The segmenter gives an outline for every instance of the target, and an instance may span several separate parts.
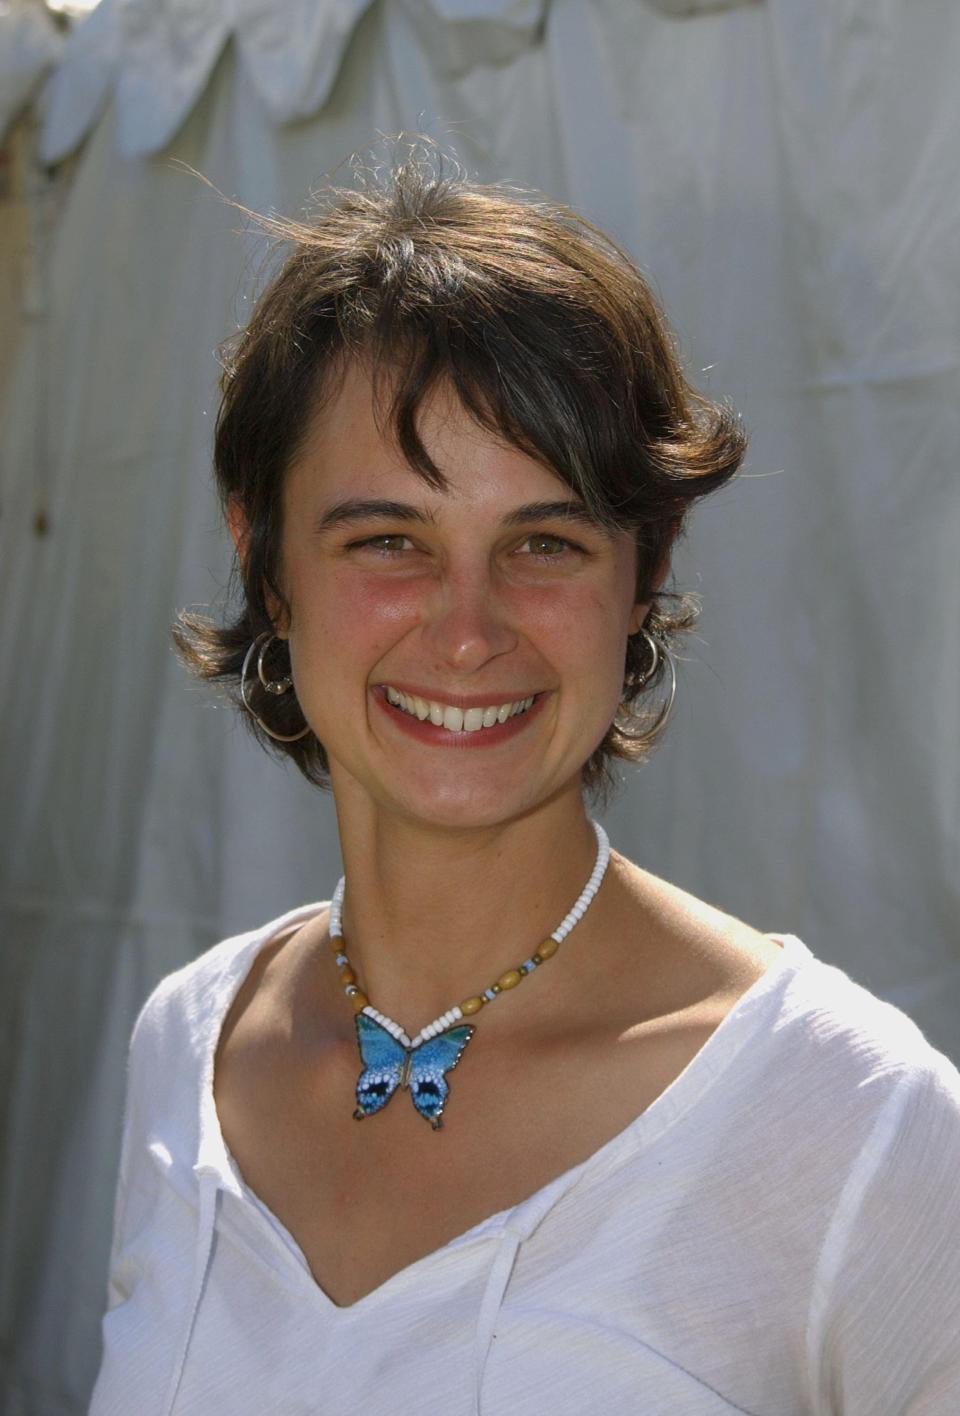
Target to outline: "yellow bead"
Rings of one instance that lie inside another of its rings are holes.
[[[511,989],[518,984],[523,976],[519,969],[513,969],[504,973],[498,980],[498,985],[501,990]]]
[[[329,943],[331,948],[334,953],[346,952],[346,947],[342,936],[331,936]]]
[[[478,996],[474,996],[463,1001],[459,1006],[463,1015],[468,1016],[475,1014],[482,1008],[486,1000]]]
[[[553,937],[549,937],[538,946],[537,953],[541,961],[552,957],[556,952],[559,946],[557,941]]]
[[[355,1012],[360,1012],[363,1008],[367,1006],[369,1001],[366,995],[359,991],[349,996]]]
[[[345,986],[349,984],[356,983],[356,976],[351,967],[345,965],[341,967],[340,980],[341,984]]]

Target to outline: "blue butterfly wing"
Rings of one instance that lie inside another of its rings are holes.
[[[475,1030],[473,1026],[463,1024],[455,1026],[417,1046],[411,1053],[411,1070],[409,1083],[413,1103],[419,1114],[429,1121],[435,1130],[442,1125],[441,1116],[449,1090],[445,1074],[455,1066]]]
[[[359,1048],[364,1067],[356,1086],[358,1109],[353,1115],[358,1119],[376,1113],[388,1103],[399,1084],[408,1050],[374,1019],[361,1012],[356,1015],[355,1020]]]

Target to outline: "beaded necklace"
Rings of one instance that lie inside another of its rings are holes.
[[[456,1065],[476,1028],[459,1020],[475,1014],[514,987],[556,952],[559,946],[587,910],[601,884],[609,861],[609,839],[600,823],[592,821],[598,844],[597,859],[587,884],[563,921],[525,962],[505,972],[484,991],[466,999],[425,1026],[411,1039],[400,1025],[373,1007],[360,987],[348,957],[340,926],[346,877],[340,878],[331,903],[328,926],[342,985],[356,1013],[355,1026],[363,1069],[356,1085],[357,1108],[352,1114],[358,1121],[383,1109],[398,1088],[408,1087],[414,1107],[437,1130],[443,1125],[441,1118],[449,1089],[445,1074]]]

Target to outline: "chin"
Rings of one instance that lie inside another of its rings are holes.
[[[454,830],[485,829],[527,816],[569,792],[582,794],[581,771],[580,767],[561,781],[550,775],[535,782],[528,773],[524,779],[515,775],[508,781],[492,776],[482,783],[476,777],[454,780],[447,774],[432,781],[422,780],[397,793],[395,782],[389,800],[406,816],[423,824]]]
[[[453,830],[478,829],[495,826],[512,817],[523,814],[535,804],[527,792],[490,794],[450,789],[431,793],[412,793],[400,804],[406,813],[420,822]]]

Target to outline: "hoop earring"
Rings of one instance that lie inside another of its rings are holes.
[[[300,733],[289,735],[280,734],[269,727],[253,708],[247,696],[247,680],[251,658],[259,646],[257,661],[257,673],[260,683],[270,693],[279,696],[289,691],[292,686],[292,679],[288,676],[273,681],[266,677],[264,666],[264,657],[267,650],[277,636],[265,631],[253,640],[246,653],[241,671],[240,689],[243,705],[267,735],[278,742],[293,742],[305,737],[311,730],[308,724]]]
[[[662,657],[666,660],[671,676],[671,683],[669,696],[665,706],[653,725],[642,733],[632,733],[622,727],[619,721],[619,714],[614,718],[613,725],[621,735],[629,741],[653,741],[664,729],[673,707],[677,688],[677,677],[674,657],[665,645],[662,649],[654,637],[645,629],[640,630],[651,647],[652,661],[637,686],[638,691],[651,679],[656,672]]]

